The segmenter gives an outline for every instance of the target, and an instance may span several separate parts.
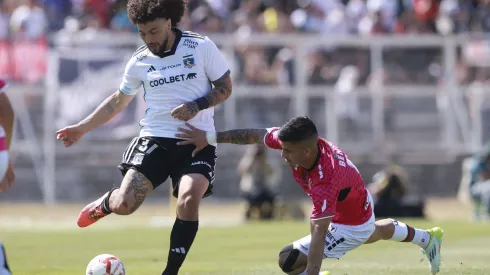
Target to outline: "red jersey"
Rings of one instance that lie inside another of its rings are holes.
[[[302,167],[296,167],[292,169],[295,180],[303,189],[313,202],[313,207],[311,219],[315,220],[317,219],[332,218],[332,222],[340,224],[351,225],[360,225],[368,221],[372,215],[372,207],[368,197],[368,193],[363,180],[357,168],[340,149],[333,144],[324,139],[320,138],[318,140],[319,153],[318,158],[313,168],[309,170]],[[279,128],[270,128],[263,141],[269,148],[281,150],[282,148],[277,135]]]

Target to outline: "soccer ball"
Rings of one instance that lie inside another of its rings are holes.
[[[116,257],[112,255],[108,254],[101,254],[92,259],[89,263],[86,270],[86,275],[125,275],[125,269],[123,263]]]

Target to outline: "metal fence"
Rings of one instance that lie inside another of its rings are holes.
[[[454,170],[458,165],[458,157],[477,151],[490,132],[484,122],[487,115],[487,88],[483,61],[489,56],[484,40],[467,37],[416,36],[344,37],[325,37],[314,35],[254,35],[247,37],[236,37],[229,35],[209,34],[225,55],[231,65],[234,82],[234,94],[215,111],[216,127],[220,130],[239,127],[262,127],[279,126],[294,115],[309,115],[315,120],[323,136],[339,145],[355,160],[367,180],[392,157],[420,172],[419,179],[414,179],[414,189],[433,194],[452,194],[459,182],[458,174],[433,171]],[[119,182],[121,178],[116,168],[127,142],[139,132],[138,121],[144,113],[144,102],[140,96],[121,114],[108,124],[88,135],[76,146],[67,150],[56,142],[54,133],[56,129],[77,121],[89,113],[106,97],[118,87],[126,61],[142,42],[133,34],[101,33],[92,38],[56,36],[51,39],[51,45],[45,55],[46,77],[40,81],[14,80],[8,94],[12,97],[17,114],[17,123],[13,147],[13,158],[17,167],[18,183],[9,196],[0,195],[1,200],[41,200],[52,205],[58,200],[79,200],[95,196]],[[238,177],[234,168],[245,150],[245,146],[220,145],[217,172],[216,198],[238,198]],[[270,153],[270,160],[283,172],[281,192],[287,196],[296,193],[287,168],[282,167],[276,153]],[[427,189],[422,180],[445,183]],[[167,194],[167,188],[160,188],[155,196]],[[460,77],[462,65],[465,69],[466,77]]]

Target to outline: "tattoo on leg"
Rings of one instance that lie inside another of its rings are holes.
[[[135,203],[131,209],[130,210],[131,213],[137,210],[141,205],[145,199],[147,191],[148,192],[149,191],[147,187],[145,187],[145,183],[148,181],[145,176],[140,173],[134,173],[130,183],[126,192],[126,194],[130,194],[132,192],[134,193]],[[123,206],[128,207],[127,203]]]

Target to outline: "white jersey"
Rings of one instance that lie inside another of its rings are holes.
[[[215,81],[229,73],[229,68],[224,58],[218,48],[210,39],[191,32],[185,32],[175,29],[176,37],[173,47],[162,57],[155,55],[145,46],[139,48],[127,64],[121,85],[119,89],[122,93],[133,96],[142,85],[144,90],[144,97],[147,107],[145,116],[140,123],[141,129],[140,136],[150,136],[174,138],[178,127],[185,127],[184,121],[177,120],[171,116],[171,111],[182,103],[192,101],[204,96],[212,90],[211,82]],[[212,107],[201,111],[192,119],[188,122],[194,126],[205,131],[215,131],[214,124],[214,109]]]

